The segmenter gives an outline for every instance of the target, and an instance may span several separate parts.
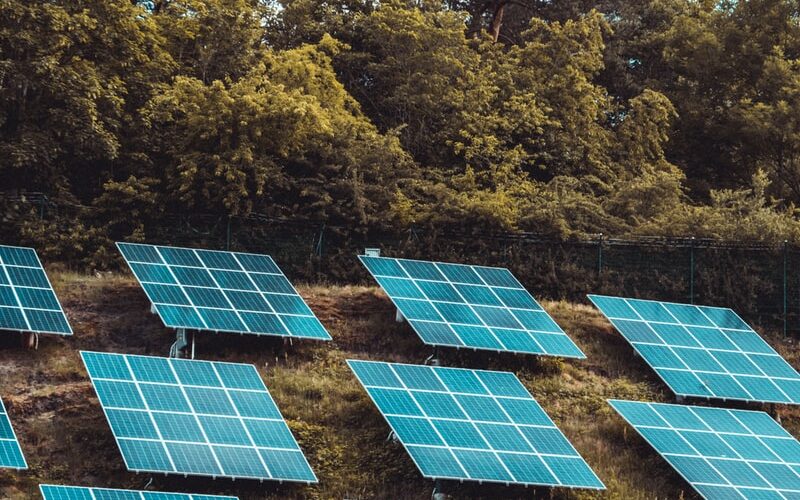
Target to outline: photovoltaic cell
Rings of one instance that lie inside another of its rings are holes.
[[[245,478],[313,483],[318,481],[254,366],[250,365],[192,360],[89,352],[80,352],[110,426],[129,470],[220,477]]]
[[[72,335],[72,330],[39,259],[34,249],[0,245],[0,329],[66,335]]]
[[[373,276],[425,344],[498,351],[506,351],[579,358],[585,358],[584,354],[507,269],[370,256],[360,256],[361,261]]]
[[[605,489],[604,485],[513,373],[437,367],[354,360],[348,360],[348,364],[424,476],[431,478],[599,489]]]
[[[238,500],[239,497],[210,495],[177,493],[172,493],[149,491],[114,489],[40,484],[40,491],[44,500]]]
[[[706,499],[800,499],[800,443],[765,412],[617,400],[609,400],[609,404],[654,448],[664,457],[671,466]]]
[[[800,374],[790,365],[731,309],[593,295],[588,297],[665,382],[675,394],[682,396],[793,404],[800,404]]]
[[[0,467],[4,468],[23,469],[27,469],[27,465],[25,460],[18,440],[14,431],[8,414],[4,404],[0,399]]]
[[[166,326],[177,328],[309,338],[327,340],[331,337],[298,293],[269,256],[263,255],[125,243],[117,243],[118,248]]]

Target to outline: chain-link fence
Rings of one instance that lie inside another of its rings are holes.
[[[256,216],[244,218],[217,218],[205,216],[180,216],[162,220],[159,228],[151,232],[152,242],[257,252],[271,254],[294,281],[344,283],[370,283],[368,276],[354,258],[368,247],[380,248],[383,255],[509,267],[536,297],[584,301],[587,293],[618,295],[732,307],[752,322],[784,329],[787,333],[800,332],[800,248],[783,243],[772,245],[675,238],[609,238],[602,235],[567,241],[531,234],[509,233],[502,234],[466,233],[416,228],[402,232],[362,228],[354,229],[306,221],[278,220]]]
[[[414,228],[404,231],[375,228],[352,228],[304,220],[281,220],[255,214],[245,217],[182,214],[163,217],[147,223],[145,238],[151,243],[256,252],[271,254],[293,281],[341,283],[372,283],[355,258],[367,247],[379,247],[383,255],[508,267],[536,297],[584,302],[587,293],[619,295],[732,307],[751,322],[783,329],[787,334],[800,332],[800,247],[780,242],[773,245],[685,238],[611,238],[600,235],[566,241],[534,234],[470,232]],[[30,212],[46,221],[58,216],[68,221],[73,219],[65,212],[85,213],[89,208],[53,204],[49,200],[28,195],[22,202],[31,206]],[[59,253],[47,257],[58,261]]]

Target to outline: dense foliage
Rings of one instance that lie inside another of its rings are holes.
[[[289,217],[353,228],[455,227],[469,231],[523,230],[566,237],[591,233],[669,235],[800,242],[796,207],[800,197],[800,2],[784,0],[721,2],[688,0],[570,1],[445,0],[441,3],[357,0],[29,0],[0,0],[0,187],[3,236],[59,250],[65,259],[90,257],[101,266],[112,239],[144,240],[160,217],[186,212],[231,216]],[[46,216],[23,200],[33,192],[43,193],[54,206],[79,206],[79,211],[54,211]]]

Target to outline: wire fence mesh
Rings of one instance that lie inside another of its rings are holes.
[[[354,257],[368,247],[380,248],[382,255],[508,267],[536,297],[585,302],[587,292],[731,307],[751,322],[781,329],[787,334],[800,334],[800,247],[780,242],[772,244],[661,237],[611,238],[598,235],[577,239],[564,240],[528,233],[459,232],[450,230],[414,228],[402,231],[384,228],[346,227],[305,220],[278,219],[258,214],[241,217],[183,213],[163,216],[146,224],[146,240],[151,243],[266,253],[272,255],[293,281],[313,283],[366,284],[372,282]],[[45,198],[28,195],[14,202],[30,205],[30,212],[45,221],[60,217],[68,222],[92,209],[88,207],[56,204]],[[3,221],[10,226],[14,221]]]
[[[228,219],[205,216],[178,216],[162,220],[159,228],[152,232],[153,242],[266,253],[271,254],[294,280],[313,283],[324,282],[348,284],[370,283],[368,276],[354,258],[368,247],[380,248],[382,255],[508,267],[537,297],[584,302],[587,293],[632,296],[642,298],[732,307],[754,323],[785,329],[787,334],[800,332],[800,248],[781,243],[773,245],[680,238],[608,238],[601,235],[567,241],[534,234],[506,233],[468,233],[415,228],[405,231],[339,227],[306,221],[279,220],[255,216]]]

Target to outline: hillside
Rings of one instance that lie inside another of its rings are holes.
[[[277,485],[257,482],[154,476],[150,490],[237,494],[241,499],[284,498],[430,498],[433,483],[423,480],[400,445],[386,440],[390,430],[344,363],[349,358],[421,363],[431,352],[405,324],[395,324],[393,307],[377,287],[299,286],[299,290],[334,337],[331,343],[303,341],[290,345],[280,339],[205,333],[198,336],[197,358],[252,363],[257,366],[319,478],[318,486]],[[0,472],[0,496],[7,498],[35,498],[39,482],[143,489],[152,476],[127,472],[77,352],[81,349],[165,356],[174,337],[149,310],[147,298],[131,277],[119,275],[96,277],[51,271],[51,278],[76,333],[73,338],[42,337],[39,351],[20,349],[15,335],[0,336],[0,373],[3,396],[30,467],[26,472]],[[451,484],[447,491],[455,498],[507,498],[539,496],[550,498],[694,498],[694,492],[604,403],[609,397],[669,401],[670,393],[598,312],[589,306],[546,301],[543,305],[589,357],[582,361],[442,350],[439,355],[443,365],[515,371],[609,488],[606,493],[507,487],[500,485]],[[795,366],[800,365],[800,355],[792,344],[767,331],[768,340]],[[780,408],[782,423],[795,435],[800,435],[800,411]]]

